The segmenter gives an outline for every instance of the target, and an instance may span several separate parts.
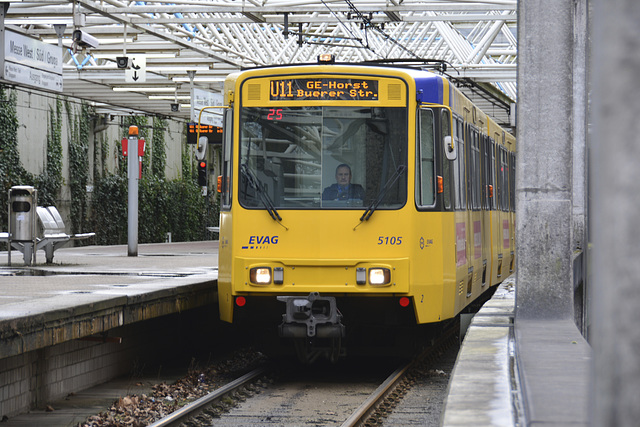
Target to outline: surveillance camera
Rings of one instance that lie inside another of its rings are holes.
[[[177,112],[181,109],[179,109],[179,104],[177,103],[172,103],[170,104],[171,108],[171,111],[173,112]]]
[[[85,32],[81,30],[75,30],[72,35],[73,42],[77,45],[83,47],[95,48],[99,47],[99,43],[98,39]]]
[[[116,57],[116,61],[118,69],[130,69],[131,67],[131,58],[124,56],[118,56],[120,57]]]

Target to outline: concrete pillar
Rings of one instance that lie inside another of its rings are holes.
[[[588,129],[588,95],[589,89],[588,80],[589,22],[588,0],[575,0],[574,26],[573,79],[573,118],[572,201],[573,205],[572,226],[572,244],[571,249],[576,251],[576,260],[574,264],[574,312],[575,322],[583,335],[588,339],[588,329],[590,321],[587,302],[590,297],[586,280],[586,256],[588,237],[588,167],[587,133]]]
[[[518,70],[518,111],[516,201],[516,239],[517,257],[516,318],[559,319],[573,316],[572,255],[572,193],[573,95],[573,0],[544,1],[540,0],[519,1],[518,18],[519,59]]]
[[[594,426],[637,426],[640,416],[639,394],[640,390],[640,119],[640,4],[637,0],[593,0],[592,73],[593,99],[592,110],[593,134],[591,145],[592,149],[591,182],[591,234],[593,238],[592,317],[592,344],[594,349],[595,389],[592,407],[594,411],[592,417]]]

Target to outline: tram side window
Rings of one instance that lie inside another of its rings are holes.
[[[508,196],[509,192],[509,166],[508,161],[507,152],[502,146],[500,149],[500,166],[501,186],[500,190],[501,196],[501,206],[500,206],[503,211],[508,211],[509,207],[509,200]]]
[[[492,210],[497,210],[497,205],[498,189],[497,187],[498,183],[496,173],[496,144],[494,139],[490,139],[490,168],[489,172],[491,183],[489,184],[493,186],[493,190],[490,194],[490,201]]]
[[[477,132],[469,123],[465,127],[468,152],[466,161],[467,183],[468,207],[474,210],[478,209],[479,206],[478,201],[478,190],[477,192],[479,173],[478,175],[477,163],[479,156],[479,152]]]
[[[435,173],[434,152],[434,115],[432,110],[421,109],[419,112],[419,139],[417,157],[418,160],[416,181],[416,201],[419,206],[432,206],[435,204],[434,177]]]
[[[465,158],[465,167],[466,173],[464,176],[466,180],[466,184],[468,203],[468,207],[472,209],[473,203],[472,187],[471,178],[472,175],[471,170],[471,165],[470,160],[471,156],[468,151],[467,151]],[[467,150],[469,149],[471,137],[470,134],[470,125],[467,123],[465,123],[464,128],[464,139],[466,143]]]
[[[510,173],[510,207],[511,211],[515,211],[515,188],[516,182],[515,184],[516,166],[516,160],[515,153],[510,153],[510,160],[511,164]]]
[[[496,198],[496,209],[502,210],[503,204],[502,200],[503,184],[503,176],[502,159],[502,155],[503,147],[497,144],[496,153],[496,172],[495,176],[496,178],[496,189],[494,193]]]
[[[463,123],[461,119],[456,117],[454,121],[455,123],[453,135],[454,143],[458,150],[456,158],[454,161],[454,178],[455,184],[454,188],[455,196],[455,209],[466,209],[465,174],[465,155],[463,131]]]
[[[505,186],[504,184],[505,191],[505,195],[504,199],[505,203],[505,211],[510,211],[510,194],[511,184],[510,180],[511,172],[510,174],[509,153],[505,149],[504,155],[505,171]]]
[[[480,157],[479,134],[477,129],[470,127],[470,141],[469,145],[470,155],[470,189],[472,196],[472,209],[476,210],[480,209],[480,195],[481,191],[480,168]]]
[[[443,156],[443,165],[442,169],[443,181],[443,196],[444,208],[448,210],[451,209],[451,184],[450,186],[451,178],[451,162]],[[448,110],[442,108],[441,113],[440,141],[444,141],[444,138],[451,135],[450,122],[450,114]]]
[[[231,196],[232,192],[231,179],[232,175],[231,171],[232,159],[232,134],[233,125],[232,121],[233,117],[233,110],[229,109],[224,111],[224,124],[223,159],[221,179],[221,202],[222,208],[230,209],[231,203]]]
[[[489,137],[485,135],[481,135],[481,144],[482,166],[481,174],[482,180],[481,184],[482,186],[482,209],[487,210],[490,208],[489,201],[489,187],[490,177],[489,173],[490,155],[490,144]]]

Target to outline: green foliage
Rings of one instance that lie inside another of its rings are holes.
[[[194,182],[179,180],[167,181],[153,176],[143,177],[139,182],[138,239],[139,243],[165,242],[167,232],[172,232],[172,241],[190,241],[206,239],[207,235],[205,225],[214,224],[214,222],[205,223],[208,217],[206,199],[201,196],[199,188]],[[115,244],[123,244],[127,243],[128,212],[127,207],[128,181],[126,177],[115,175],[110,175],[99,180],[94,189],[94,227],[97,232],[98,244],[108,245]],[[217,214],[214,221],[217,225]]]
[[[106,167],[108,151],[108,143],[107,138],[105,133],[101,133],[94,136],[93,177],[93,181],[95,182],[101,177],[105,175],[106,171]]]
[[[208,223],[206,213],[206,199],[200,194],[200,189],[194,181],[190,180],[175,180],[167,188],[170,202],[167,214],[171,226],[173,241],[185,241],[204,240],[206,237],[206,231],[205,227]]]
[[[50,105],[49,118],[49,127],[47,131],[47,147],[46,164],[43,173],[39,176],[37,185],[38,193],[38,204],[44,206],[56,205],[56,200],[58,199],[63,182],[62,173],[62,162],[63,158],[62,143],[62,102],[59,98],[56,102],[56,110]]]
[[[151,145],[151,173],[155,176],[161,179],[165,179],[166,157],[165,135],[166,121],[164,118],[154,117],[153,124],[153,137]]]
[[[142,243],[165,242],[168,232],[172,232],[172,241],[192,241],[210,238],[205,226],[218,225],[218,208],[215,196],[203,197],[196,182],[196,173],[191,155],[186,147],[183,152],[182,166],[187,172],[180,180],[166,180],[165,176],[166,156],[164,134],[167,125],[165,119],[155,118],[153,122],[153,137],[150,151],[143,160],[143,173],[139,183],[138,242]],[[126,158],[121,157],[117,175],[108,175],[95,181],[95,188],[93,196],[94,216],[94,228],[98,234],[98,244],[125,244],[127,240],[128,213],[127,208],[128,183]],[[125,121],[125,137],[128,136],[128,126],[138,125],[140,138],[145,138],[148,128],[146,118],[128,117]],[[119,156],[121,149],[118,141]]]
[[[126,243],[127,239],[127,180],[125,176],[111,174],[101,178],[94,184],[93,201],[92,205],[93,209],[93,229],[96,233],[96,244],[100,245],[121,244]]]
[[[71,193],[71,209],[70,207],[71,228],[73,233],[78,233],[86,231],[87,211],[88,207],[86,193],[86,188],[89,177],[89,142],[93,110],[87,103],[83,102],[79,113],[73,108],[69,102],[65,103],[68,119],[69,163],[69,172],[70,180],[69,184]]]
[[[122,157],[121,142],[116,140],[117,164],[115,174],[107,170],[108,141],[104,135],[95,135],[93,160],[94,168],[92,180],[94,188],[91,201],[87,200],[86,187],[90,182],[89,149],[92,133],[93,108],[84,102],[79,107],[64,101],[68,123],[67,139],[69,146],[69,183],[71,198],[71,213],[70,218],[72,233],[95,231],[97,235],[93,243],[103,245],[127,243],[128,191],[126,158]],[[143,176],[139,183],[139,228],[138,239],[140,243],[163,242],[166,238],[166,233],[171,232],[173,241],[191,241],[211,238],[205,227],[218,224],[218,207],[215,193],[203,198],[196,182],[197,174],[192,154],[188,147],[183,147],[182,164],[183,178],[176,180],[165,180],[166,158],[165,130],[167,126],[166,119],[154,118],[153,123],[153,136],[150,153],[143,161]],[[15,91],[7,92],[4,87],[0,87],[0,204],[0,223],[7,224],[7,198],[9,188],[16,185],[32,185],[38,189],[38,205],[56,205],[63,184],[62,115],[63,102],[57,98],[55,105],[50,107],[48,117],[46,163],[41,174],[36,177],[25,170],[21,164],[17,141],[19,125],[17,113],[17,96]],[[139,127],[139,137],[146,139],[148,128],[146,117],[126,117],[123,135],[128,137],[128,126],[135,125]]]
[[[21,163],[18,148],[18,143],[17,138],[19,123],[17,115],[17,95],[14,90],[7,94],[4,87],[0,87],[0,223],[5,230],[8,223],[8,191],[12,186],[19,185],[35,185],[34,176],[26,171]]]
[[[182,159],[181,166],[183,179],[187,180],[188,179],[195,181],[197,180],[197,169],[195,166],[195,160],[191,154],[187,145],[185,143],[182,148]],[[185,126],[185,134],[186,132],[186,124]]]

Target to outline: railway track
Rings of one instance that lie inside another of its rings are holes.
[[[208,414],[200,421],[206,423],[211,417],[211,407],[228,396],[233,395],[265,374],[267,368],[261,367],[255,369],[209,394],[187,405],[152,424],[151,427],[163,427],[178,426],[191,419],[195,419],[203,413]]]
[[[416,359],[397,368],[389,375],[385,377],[379,373],[385,368],[387,373],[393,369],[379,363],[366,366],[349,365],[340,367],[332,365],[314,369],[290,368],[278,373],[270,368],[259,368],[243,376],[210,394],[182,408],[152,425],[158,427],[185,425],[195,426],[280,425],[333,425],[347,427],[364,425],[369,426],[383,425],[384,421],[415,383],[416,371],[423,371],[449,346],[458,339],[448,335],[441,338]],[[266,376],[279,378],[261,392],[246,392],[247,388],[255,391],[254,381],[263,381]]]

